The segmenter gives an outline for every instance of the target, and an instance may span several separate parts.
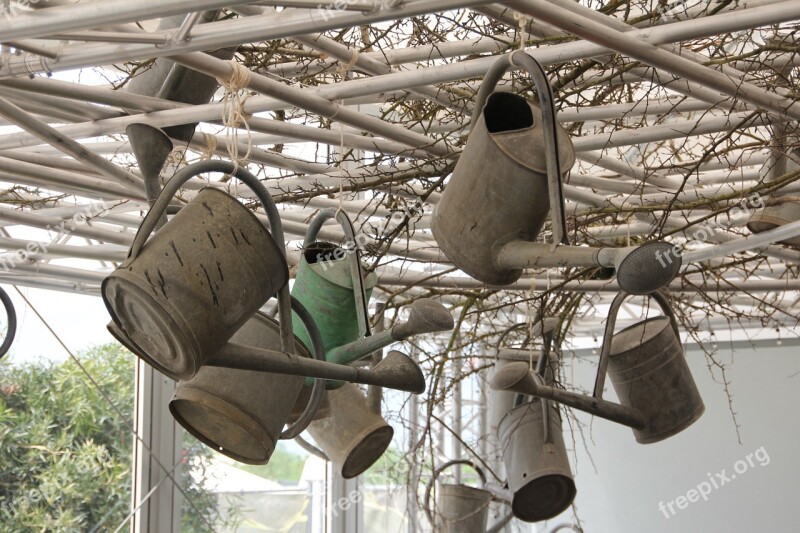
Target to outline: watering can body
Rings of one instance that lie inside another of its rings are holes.
[[[374,413],[368,406],[365,396],[356,385],[348,383],[337,389],[327,391],[331,407],[331,417],[313,421],[308,427],[308,431],[322,450],[338,468],[343,478],[348,479],[358,476],[375,463],[390,445],[394,432],[392,427],[378,414]]]
[[[234,198],[218,190],[207,188],[200,191],[197,196],[103,281],[102,288],[104,302],[115,324],[141,354],[150,354],[146,361],[172,379],[187,379],[195,375],[202,364],[233,336],[256,311],[288,281],[288,269],[281,250],[259,220]]]
[[[203,366],[192,379],[180,381],[169,404],[170,413],[193,436],[216,451],[238,461],[250,464],[266,464],[271,456],[284,425],[290,421],[291,412],[298,400],[304,381],[303,377],[207,366]],[[279,327],[276,321],[258,312],[233,336],[232,341],[239,344],[278,351],[281,349]],[[304,347],[296,339],[295,344],[299,355],[309,356]]]
[[[441,522],[440,527],[436,530],[444,533],[485,533],[487,527],[489,507],[492,497],[491,493],[486,490],[461,484],[443,484],[438,491],[438,498],[437,509]]]
[[[687,364],[679,339],[667,316],[650,318],[617,332],[613,337],[608,369],[609,376],[621,404],[640,413],[645,422],[641,428],[632,428],[637,442],[644,444],[661,441],[678,433],[696,421],[704,413],[704,404]]]
[[[433,216],[432,230],[437,242],[448,258],[462,270],[478,280],[494,285],[504,285],[514,282],[520,277],[522,270],[501,267],[497,264],[496,255],[502,245],[515,240],[534,241],[549,215],[550,207],[542,115],[540,109],[522,97],[512,93],[496,92],[490,95],[469,136],[468,140]],[[567,133],[559,125],[556,132],[562,169],[570,170],[575,160],[574,149]]]
[[[534,522],[549,519],[558,515],[570,506],[576,494],[576,489],[570,467],[561,429],[561,418],[556,404],[536,399],[510,410],[500,423],[498,435],[503,451],[503,460],[508,480],[508,487],[512,494],[512,513],[520,520]],[[549,409],[549,427],[546,433],[544,426],[544,405]]]
[[[328,243],[316,242],[306,248],[302,254],[291,293],[309,312],[320,331],[326,353],[332,349],[355,341],[361,337],[350,265],[344,249]],[[293,328],[297,337],[307,346],[311,346],[307,330],[297,316],[293,314]],[[373,272],[362,278],[367,301],[377,281],[377,275]]]

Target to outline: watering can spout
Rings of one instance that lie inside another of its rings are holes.
[[[452,330],[454,326],[454,321],[451,315],[442,304],[434,300],[423,298],[412,303],[410,307],[410,314],[407,322],[396,325],[391,332],[393,339],[398,341],[406,339],[413,335]]]
[[[508,390],[519,393],[552,400],[585,412],[637,429],[643,428],[646,422],[643,416],[638,410],[596,398],[590,397],[545,385],[539,382],[530,371],[527,363],[521,362],[514,362],[506,365],[496,373],[491,383],[492,390]]]
[[[451,315],[441,303],[431,299],[424,298],[414,301],[410,306],[410,312],[409,319],[405,322],[397,324],[390,329],[358,340],[326,352],[326,360],[343,364],[351,363],[384,347],[396,342],[405,340],[414,335],[443,331],[453,330],[454,323]]]
[[[302,357],[292,354],[231,343],[228,343],[209,359],[206,364],[220,367],[271,373],[276,373],[334,380],[380,386],[417,394],[424,392],[425,388],[424,376],[418,366],[412,359],[398,351],[392,351],[379,363],[371,369],[360,368]]]
[[[601,248],[580,246],[557,246],[554,250],[552,245],[516,240],[503,245],[497,252],[496,264],[502,268],[516,269],[529,268],[545,268],[571,266],[598,267],[610,267],[615,269],[618,284],[623,291],[629,294],[640,295],[649,294],[666,286],[676,277],[682,264],[682,260],[679,249],[668,242],[656,241],[625,248]]]

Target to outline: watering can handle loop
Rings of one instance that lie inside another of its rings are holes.
[[[347,214],[342,210],[335,211],[330,208],[319,212],[309,225],[303,244],[304,248],[316,241],[317,236],[323,225],[328,220],[334,218],[338,221],[344,233],[347,248],[352,246],[352,250],[345,250],[349,255],[350,270],[353,287],[360,336],[371,336],[368,315],[368,301],[364,287],[360,254],[353,224]]]
[[[138,255],[158,223],[172,199],[184,184],[197,175],[209,172],[219,172],[235,176],[249,187],[261,202],[269,221],[271,235],[286,260],[286,254],[283,228],[279,213],[271,196],[259,179],[244,168],[228,161],[214,160],[207,160],[194,163],[176,172],[166,184],[146,215],[135,236],[127,257],[120,267],[125,267]],[[293,332],[291,326],[291,306],[287,283],[278,291],[278,304],[280,320],[282,352],[295,353]]]
[[[611,340],[613,336],[617,316],[623,302],[630,294],[620,291],[612,302],[606,324],[600,358],[598,363],[598,367],[594,391],[594,397],[601,400],[609,362],[611,349]],[[680,338],[679,328],[673,311],[666,297],[661,293],[657,291],[647,295],[655,299],[668,319],[677,337]]]
[[[471,119],[471,129],[476,124],[482,113],[488,97],[504,74],[512,67],[523,69],[530,75],[535,84],[541,105],[547,168],[548,189],[550,200],[554,245],[558,244],[569,245],[566,224],[563,189],[561,181],[562,170],[558,150],[558,146],[556,114],[552,89],[542,66],[536,59],[524,51],[518,50],[503,56],[492,65],[485,76],[477,95]]]

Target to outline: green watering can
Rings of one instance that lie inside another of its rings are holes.
[[[344,211],[324,210],[317,215],[311,224],[304,241],[303,252],[291,293],[293,297],[306,307],[320,331],[326,353],[370,334],[367,314],[368,302],[378,277],[374,272],[363,276],[359,252],[355,245],[355,233],[352,223]],[[317,235],[324,222],[335,217],[342,227],[348,244],[343,248],[327,242],[316,242]],[[306,347],[310,346],[311,340],[305,327],[297,316],[293,314],[293,328],[297,336]]]

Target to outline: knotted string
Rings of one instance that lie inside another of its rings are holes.
[[[244,109],[244,104],[250,95],[245,93],[244,89],[248,87],[252,79],[252,72],[248,69],[234,60],[230,60],[231,71],[229,78],[216,78],[225,91],[222,101],[222,121],[226,129],[226,144],[228,153],[234,164],[234,173],[238,168],[239,162],[243,163],[248,160],[252,149],[252,134],[247,120],[248,116]],[[247,152],[240,158],[239,152],[239,127],[243,125],[247,133]]]

